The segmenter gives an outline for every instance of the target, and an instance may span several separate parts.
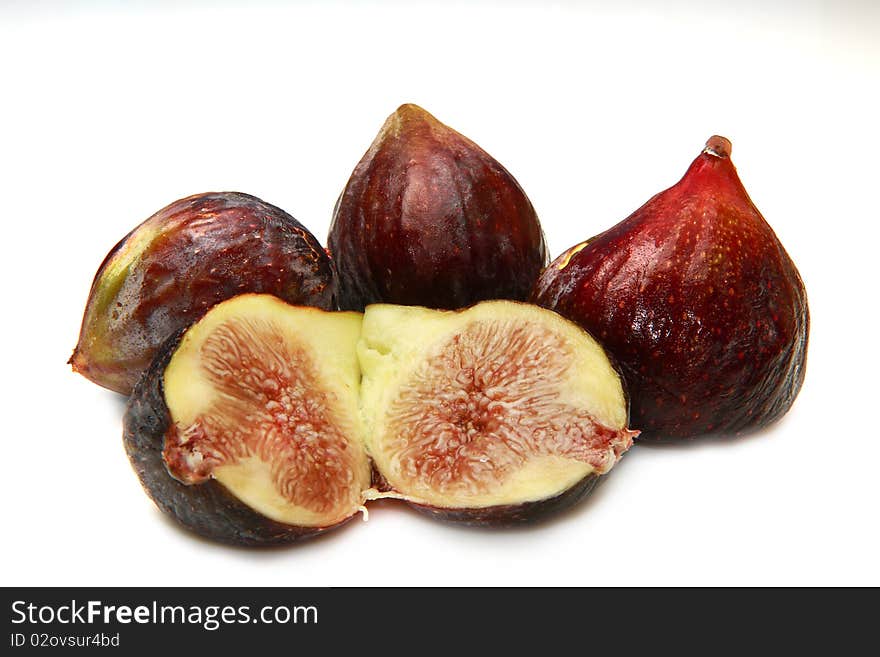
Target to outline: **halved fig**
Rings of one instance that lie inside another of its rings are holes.
[[[250,195],[234,192],[199,194],[175,201],[139,225],[110,251],[95,276],[84,313],[79,340],[69,362],[75,371],[101,386],[128,396],[164,341],[173,333],[193,323],[214,305],[233,296],[249,292],[273,294],[290,303],[332,310],[335,306],[335,280],[329,257],[315,237],[301,224],[285,211]]]
[[[161,509],[198,534],[223,542],[252,545],[290,542],[325,531],[350,519],[363,505],[363,492],[371,486],[371,472],[358,415],[359,374],[356,350],[362,315],[291,306],[271,295],[246,294],[217,305],[196,324],[168,340],[130,398],[124,421],[124,446],[144,488]]]
[[[487,301],[457,312],[379,304],[366,307],[358,355],[362,373],[361,406],[368,449],[387,492],[376,495],[404,499],[421,510],[444,519],[479,525],[512,525],[571,505],[590,492],[600,476],[609,472],[638,433],[627,428],[627,403],[621,379],[600,345],[585,331],[554,313],[528,304],[506,301]]]

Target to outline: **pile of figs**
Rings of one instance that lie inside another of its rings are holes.
[[[286,212],[246,193],[206,193],[175,201],[136,227],[111,250],[95,275],[71,364],[77,373],[129,398],[124,419],[123,444],[135,471],[155,503],[187,528],[218,541],[250,546],[292,542],[340,526],[376,499],[395,498],[432,517],[473,525],[507,526],[541,518],[582,500],[634,443],[739,435],[769,425],[789,410],[804,380],[809,320],[805,287],[792,261],[746,192],[730,159],[731,143],[714,135],[681,179],[613,227],[566,250],[551,263],[538,215],[514,176],[477,145],[415,105],[404,105],[388,118],[337,201],[325,251],[313,234]]]

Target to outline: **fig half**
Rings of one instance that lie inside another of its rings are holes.
[[[367,304],[379,302],[450,309],[461,308],[486,299],[525,300],[548,257],[543,232],[533,206],[516,180],[501,164],[475,144],[416,105],[405,104],[391,115],[353,172],[336,205],[327,243],[339,273],[339,297],[341,309],[362,311]]]
[[[124,442],[128,456],[146,491],[161,509],[192,530],[212,539],[235,544],[254,545],[292,542],[341,525],[363,507],[363,492],[371,486],[371,472],[358,416],[359,372],[356,351],[362,315],[288,305],[271,295],[246,294],[217,305],[189,329],[169,338],[130,398],[124,419]]]
[[[84,313],[78,344],[69,362],[75,371],[97,384],[127,396],[162,344],[172,333],[191,324],[216,303],[245,292],[271,293],[293,304],[313,306],[329,310],[335,306],[335,280],[329,258],[315,237],[302,224],[279,208],[247,194],[226,192],[200,194],[176,201],[147,219],[118,243],[107,256],[95,276]]]
[[[600,345],[582,329],[554,313],[528,304],[505,301],[487,301],[457,312],[379,304],[366,307],[358,353],[362,373],[361,406],[368,450],[383,481],[384,496],[402,498],[425,512],[444,519],[479,525],[507,525],[522,522],[569,506],[590,492],[600,476],[609,472],[638,433],[627,428],[627,402],[620,378]]]

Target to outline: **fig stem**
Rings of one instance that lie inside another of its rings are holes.
[[[400,493],[396,491],[380,491],[374,487],[370,487],[362,492],[361,497],[364,502],[382,499],[394,499],[418,503],[422,501],[417,498]]]
[[[703,152],[720,158],[729,158],[732,150],[732,144],[730,140],[722,136],[714,135],[707,140],[707,141]]]

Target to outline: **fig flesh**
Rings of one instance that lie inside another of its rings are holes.
[[[341,309],[362,311],[367,304],[378,302],[455,309],[486,299],[525,300],[548,256],[543,233],[534,208],[513,176],[504,167],[473,142],[443,124],[421,108],[410,104],[401,106],[387,121],[355,170],[338,201],[327,241],[339,274],[339,297]]]
[[[567,250],[542,273],[531,300],[580,324],[602,342],[622,369],[631,397],[633,422],[643,430],[642,438],[661,440],[691,438],[712,433],[742,433],[771,423],[789,410],[804,380],[809,327],[809,316],[806,293],[798,271],[775,234],[749,198],[730,159],[730,141],[718,136],[712,137],[678,184],[655,196],[625,220],[596,237]]]
[[[197,533],[222,542],[250,545],[292,542],[330,529],[353,517],[363,504],[363,492],[371,486],[371,473],[358,415],[359,372],[356,351],[362,316],[288,305],[273,296],[246,294],[217,305],[189,329],[170,338],[130,398],[124,420],[124,443],[129,457],[146,491],[161,509]]]
[[[75,371],[100,385],[127,396],[162,344],[170,335],[194,322],[216,303],[245,292],[271,293],[292,304],[313,306],[329,310],[335,306],[335,286],[330,259],[314,236],[285,211],[246,194],[229,192],[201,194],[178,200],[147,219],[118,243],[105,258],[94,279],[85,310],[79,340],[70,361]]]
[[[380,304],[366,307],[358,354],[362,373],[361,406],[367,445],[387,496],[404,499],[427,513],[449,520],[482,525],[514,524],[569,506],[589,492],[599,476],[608,473],[638,433],[627,429],[627,405],[621,380],[599,344],[576,325],[551,312],[524,303],[490,300],[458,312]]]

